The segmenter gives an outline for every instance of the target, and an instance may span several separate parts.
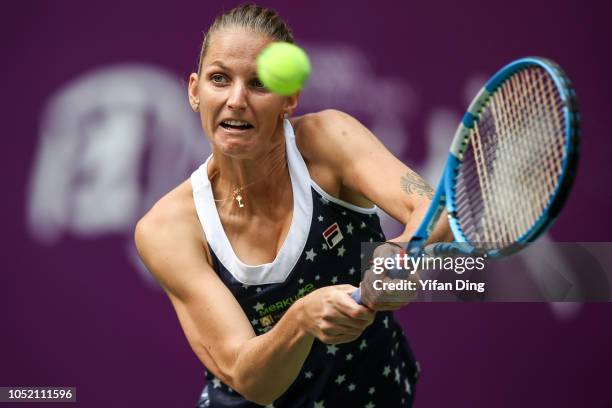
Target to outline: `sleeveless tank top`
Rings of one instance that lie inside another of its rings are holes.
[[[285,120],[284,127],[288,165],[293,193],[294,209],[291,224],[285,240],[273,262],[259,265],[246,265],[236,256],[225,233],[217,211],[207,170],[210,157],[191,176],[195,206],[212,255],[212,267],[237,300],[251,323],[256,334],[260,335],[270,330],[296,300],[321,287],[339,284],[360,285],[361,242],[377,242],[385,240],[375,208],[362,208],[343,201],[328,194],[310,178],[307,167],[296,145],[293,129],[289,121]],[[310,353],[294,383],[270,406],[275,408],[288,407],[330,408],[335,407],[407,407],[412,405],[419,368],[402,330],[390,312],[378,312],[374,321],[356,341],[331,346],[315,339]],[[207,371],[205,375],[207,383],[198,403],[198,407],[243,408],[260,406],[247,400]]]

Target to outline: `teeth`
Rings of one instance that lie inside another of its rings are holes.
[[[223,123],[228,125],[235,126],[246,126],[251,125],[247,122],[246,122],[238,120],[225,120],[227,121],[223,121]]]

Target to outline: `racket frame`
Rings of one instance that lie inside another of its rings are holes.
[[[532,66],[541,67],[551,76],[560,95],[565,123],[565,155],[562,162],[562,168],[560,176],[547,207],[533,226],[512,244],[501,250],[492,250],[486,251],[487,256],[498,258],[518,251],[541,236],[552,224],[565,203],[576,173],[579,154],[579,115],[574,91],[569,79],[554,62],[540,57],[527,57],[512,62],[501,69],[490,79],[471,102],[455,134],[443,173],[427,213],[406,248],[408,253],[413,256],[418,256],[423,249],[444,208],[446,208],[450,227],[456,242],[469,243],[461,227],[457,214],[455,179],[463,163],[464,155],[469,145],[471,131],[478,122],[482,111],[487,105],[491,97],[503,83],[519,70]],[[450,248],[448,244],[440,244],[435,252],[439,253]],[[475,249],[460,252],[473,254]]]
[[[477,254],[497,258],[509,255],[518,251],[537,239],[552,225],[565,203],[576,175],[579,153],[579,126],[580,118],[574,90],[569,79],[557,64],[547,59],[539,57],[528,57],[514,61],[500,69],[485,85],[471,102],[454,136],[442,175],[425,216],[405,248],[408,255],[415,257],[421,255],[424,249],[430,255],[440,256],[445,254],[458,255],[472,255]],[[546,208],[532,227],[512,244],[500,250],[495,249],[486,251],[473,247],[462,230],[457,214],[456,193],[455,181],[462,164],[470,139],[470,132],[478,122],[482,111],[498,88],[517,71],[530,66],[538,66],[544,69],[552,78],[559,93],[563,106],[566,139],[564,147],[566,153],[563,159],[561,174]],[[439,243],[425,246],[445,208],[455,243]],[[351,295],[357,303],[361,304],[361,292],[359,288]]]

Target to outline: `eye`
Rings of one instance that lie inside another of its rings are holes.
[[[228,82],[228,78],[224,75],[220,74],[213,74],[212,76],[211,74],[210,80],[215,84],[220,84],[218,85],[224,84]]]
[[[258,89],[258,90],[267,91],[267,89],[263,83],[257,78],[256,78],[252,80],[252,86]]]

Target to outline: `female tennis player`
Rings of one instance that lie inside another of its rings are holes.
[[[211,144],[213,154],[188,179],[162,198],[139,222],[134,235],[142,259],[169,296],[191,348],[206,367],[207,384],[197,405],[201,407],[250,407],[260,405],[279,407],[406,407],[412,404],[419,369],[402,331],[390,311],[400,306],[366,298],[362,307],[350,297],[360,280],[360,242],[385,241],[376,212],[376,205],[406,225],[405,232],[392,241],[407,242],[429,205],[432,190],[422,179],[393,156],[364,126],[347,114],[332,110],[292,118],[300,95],[285,97],[269,92],[256,77],[256,57],[271,41],[294,41],[290,30],[274,11],[248,4],[219,15],[204,37],[197,73],[190,74],[188,97]],[[451,236],[447,225],[440,225],[431,240],[443,240]]]

